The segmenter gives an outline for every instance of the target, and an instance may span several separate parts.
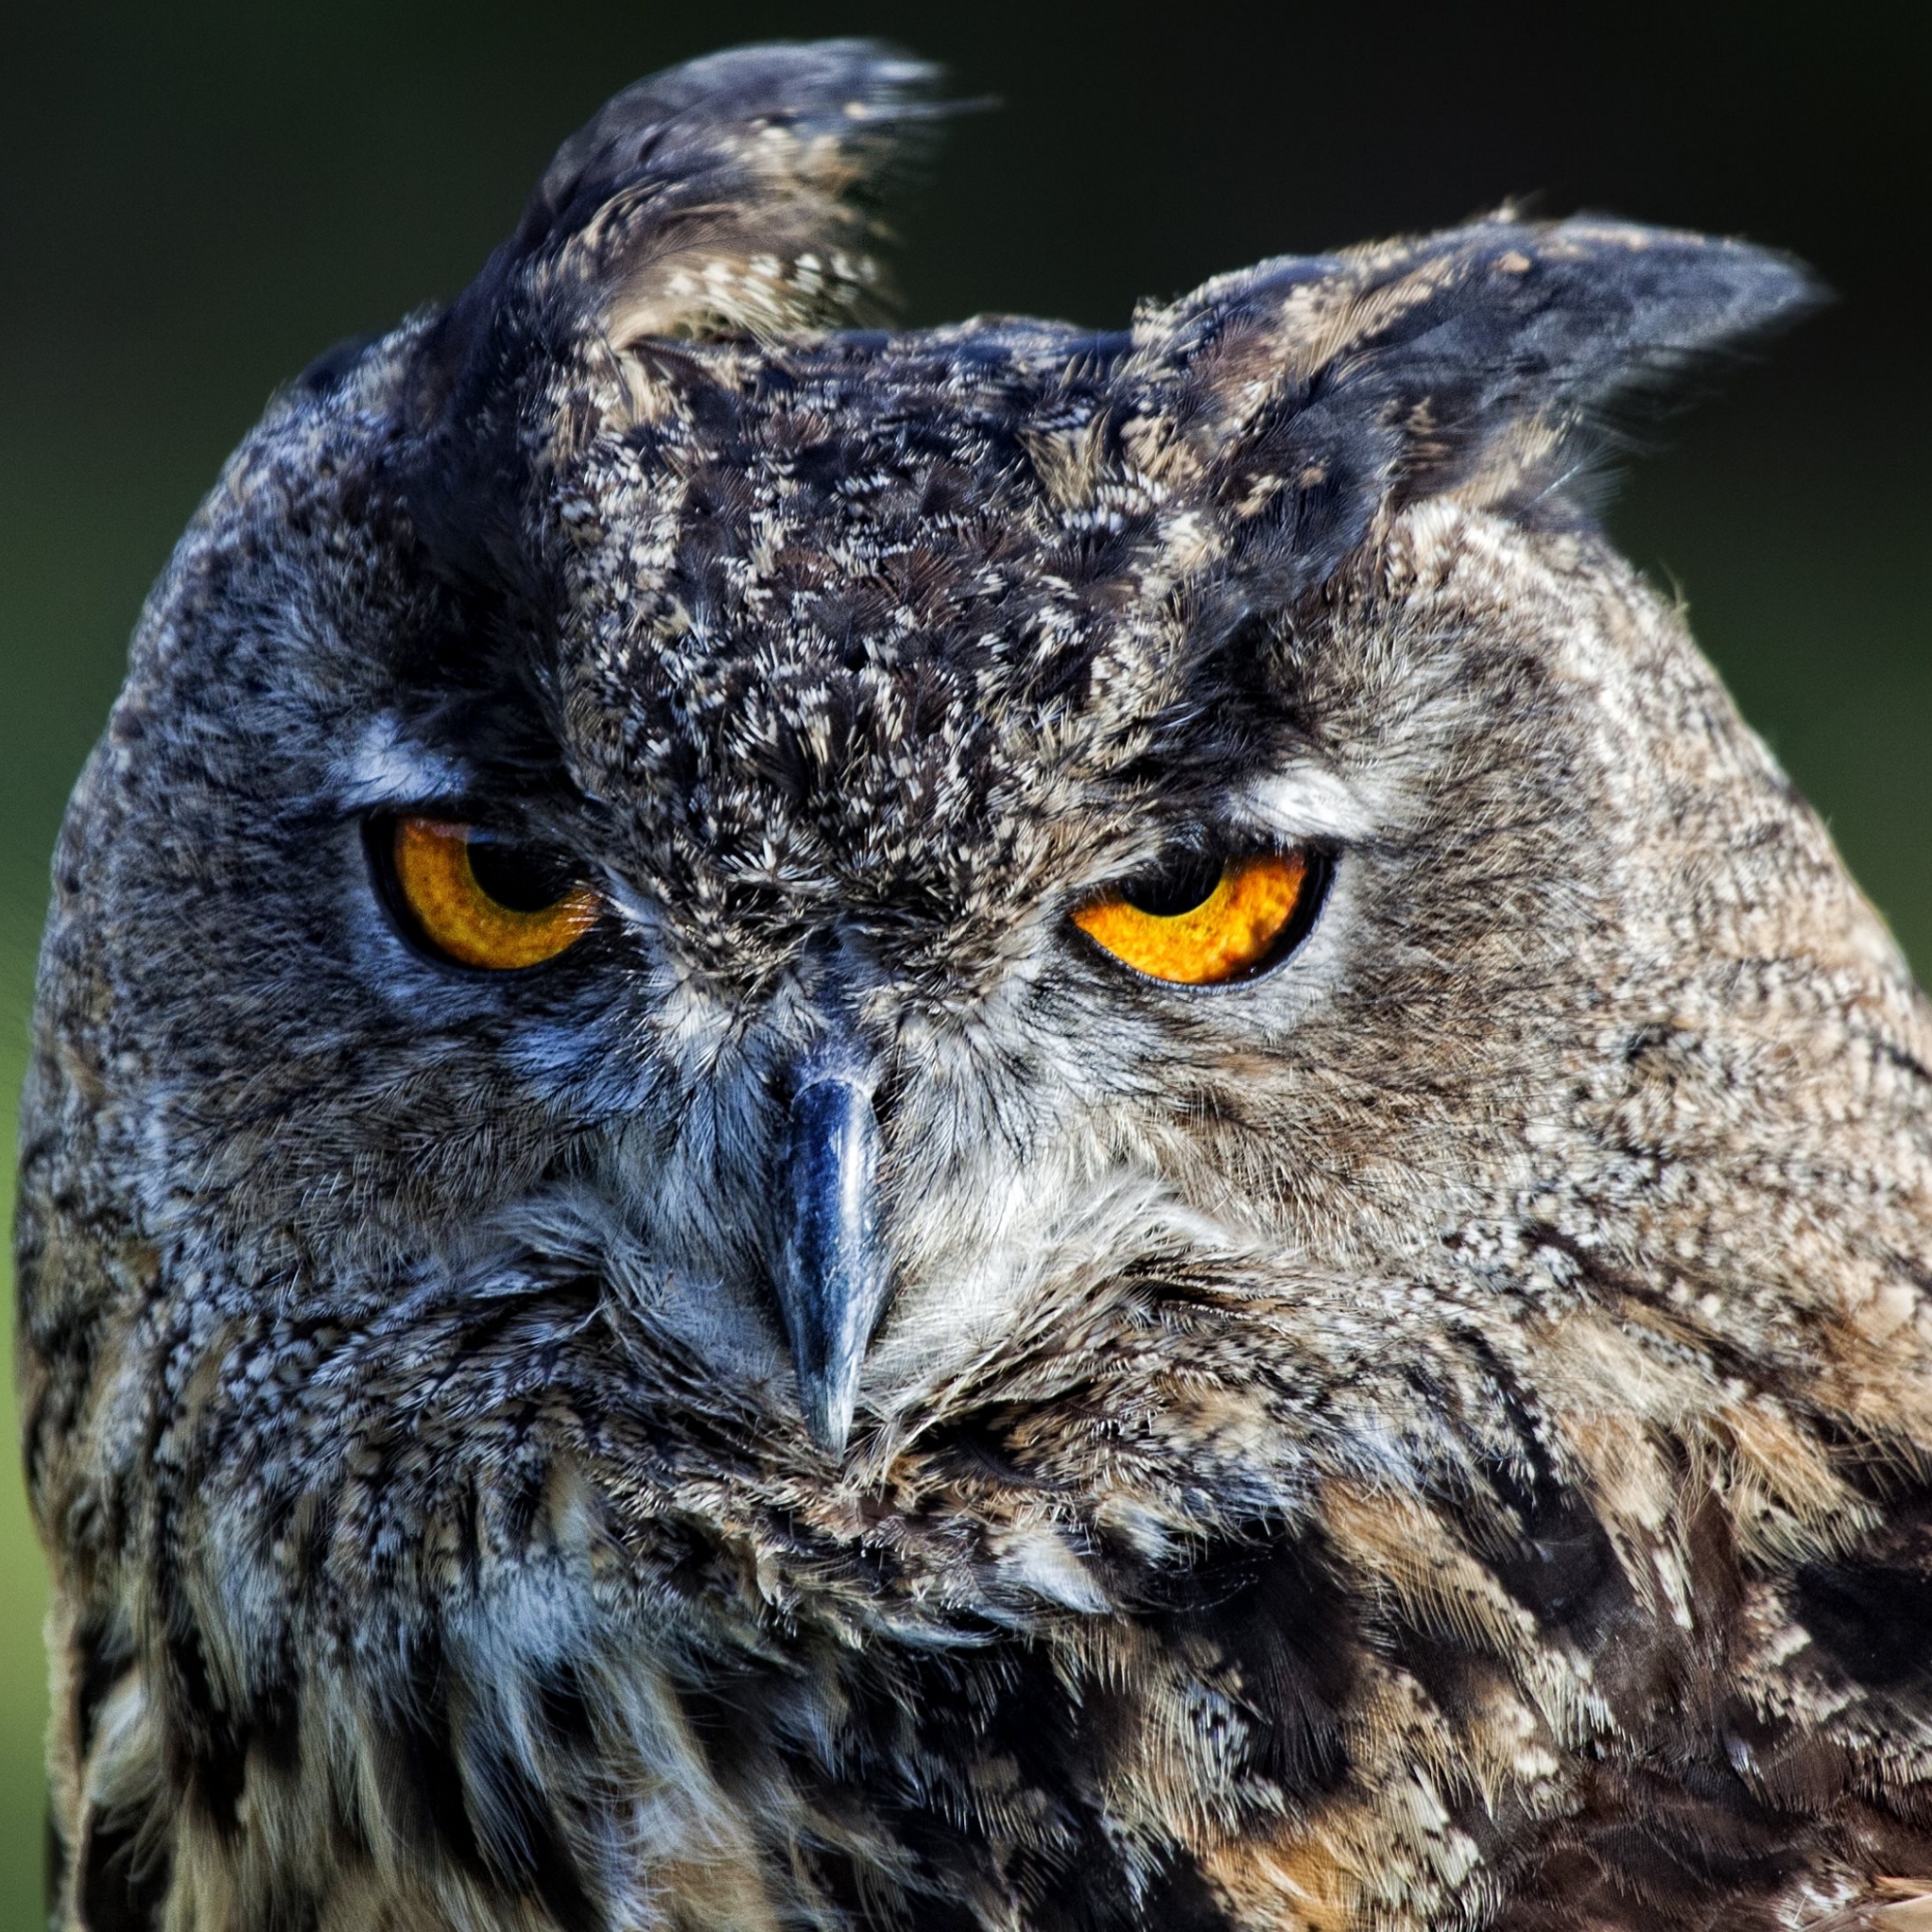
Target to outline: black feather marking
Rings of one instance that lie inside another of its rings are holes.
[[[1162,1928],[1162,1932],[1232,1932],[1233,1923],[1220,1904],[1192,1857],[1177,1849],[1171,1862],[1164,1867],[1144,1899],[1140,1925]]]
[[[1228,1923],[1210,1888],[1179,1844],[1137,1871],[1108,1824],[1103,1799],[1111,1757],[1131,1745],[1144,1715],[1131,1695],[1091,1683],[1073,1694],[1045,1648],[1007,1641],[984,1651],[898,1657],[889,1672],[864,1672],[854,1685],[835,1775],[807,1750],[776,1740],[775,1756],[838,1816],[868,1819],[921,1868],[909,1922],[924,1923],[931,1898],[1007,1897],[1038,1932],[1131,1932],[1155,1924],[1182,1932],[1220,1932]],[[1354,1613],[1310,1542],[1258,1542],[1226,1550],[1186,1578],[1163,1580],[1182,1606],[1144,1613],[1169,1651],[1209,1658],[1214,1687],[1242,1714],[1249,1741],[1248,1774],[1269,1785],[1254,1793],[1257,1810],[1277,1816],[1281,1792],[1306,1796],[1334,1789],[1347,1774],[1341,1719],[1355,1674],[1357,1641]],[[724,1779],[758,1756],[732,1715],[758,1707],[751,1698],[703,1709],[700,1729]],[[828,1893],[849,1910],[879,1889],[841,1875],[839,1857],[814,1855]],[[859,1924],[891,1923],[862,1904]],[[996,1813],[986,1811],[983,1791],[1002,1793]]]
[[[559,1660],[539,1674],[536,1683],[537,1708],[549,1740],[561,1758],[592,1761],[601,1749],[589,1694],[575,1667],[567,1660]]]
[[[242,1707],[234,1707],[216,1691],[196,1626],[184,1619],[168,1631],[168,1650],[175,1720],[170,1733],[175,1774],[189,1798],[225,1837],[239,1830],[242,1800],[249,1774],[251,1755],[266,1769],[292,1774],[299,1762],[300,1730],[292,1674],[286,1674],[281,1684],[262,1689]]]
[[[1504,1588],[1546,1628],[1563,1631],[1592,1648],[1632,1601],[1630,1588],[1607,1533],[1580,1488],[1561,1480],[1552,1462],[1524,1391],[1495,1353],[1472,1336],[1465,1341],[1484,1364],[1514,1435],[1520,1459],[1484,1458],[1481,1471],[1520,1528],[1520,1540],[1497,1551],[1485,1553],[1485,1562]]]
[[[490,1742],[487,1725],[462,1724],[453,1707],[452,1679],[440,1637],[432,1628],[414,1632],[408,1642],[407,1695],[392,1700],[384,1724],[390,1750],[383,1767],[389,1809],[425,1856],[441,1858],[483,1887],[535,1897],[561,1932],[598,1932],[606,1922],[563,1842],[552,1808],[525,1769]],[[544,1715],[566,1724],[589,1723],[580,1696],[559,1679],[555,1697],[544,1699]]]
[[[1812,1563],[1799,1573],[1794,1591],[1794,1607],[1815,1648],[1858,1685],[1889,1691],[1923,1682],[1932,1674],[1932,1575],[1916,1563],[1881,1561]]]
[[[490,1876],[464,1797],[455,1749],[450,1717],[448,1679],[439,1635],[426,1629],[408,1640],[403,1679],[409,1690],[391,1703],[383,1728],[389,1748],[381,1766],[386,1785],[386,1809],[424,1853],[441,1857],[476,1879]]]
[[[772,1753],[831,1822],[810,1847],[810,1866],[826,1897],[865,1928],[910,1924],[964,1929],[986,1922],[977,1901],[1001,1924],[1015,1916],[1038,1932],[1134,1932],[1156,1924],[1184,1932],[1224,1932],[1225,1922],[1205,1881],[1177,1844],[1154,1871],[1135,1872],[1105,1817],[1099,1793],[1113,1736],[1105,1699],[1072,1697],[1044,1647],[1007,1642],[983,1652],[899,1656],[887,1670],[865,1670],[854,1681],[834,1769],[809,1744],[774,1737]],[[760,1756],[742,1742],[720,1750],[719,1733],[741,1711],[740,1731],[749,1726],[759,1701],[748,1695],[701,1710],[715,1766],[725,1777]],[[903,1886],[858,1867],[841,1845],[854,1836],[880,1838],[911,1860],[916,1875]]]
[[[77,1758],[84,1762],[92,1749],[101,1707],[134,1660],[131,1647],[114,1633],[113,1625],[102,1613],[94,1612],[83,1617],[75,1626],[72,1640],[73,1660],[75,1746]]]
[[[1692,1760],[1667,1774],[1635,1769],[1603,1773],[1591,1787],[1585,1808],[1517,1903],[1499,1917],[1496,1932],[1527,1932],[1584,1923],[1665,1931],[1710,1926],[1721,1909],[1724,1925],[1744,1932],[1769,1932],[1780,1923],[1776,1904],[1787,1878],[1805,1864],[1809,1849],[1802,1826],[1757,1803],[1727,1768],[1710,1759]]]
[[[581,1874],[562,1840],[551,1807],[525,1766],[490,1741],[485,1726],[465,1726],[459,1745],[465,1800],[482,1855],[500,1884],[512,1890],[535,1895],[561,1932],[599,1932],[606,1920],[587,1892]]]
[[[88,1932],[159,1932],[169,1887],[170,1868],[166,1850],[150,1845],[144,1812],[91,1818],[87,1826],[80,1872],[79,1897],[80,1918]]]
[[[1311,1538],[1278,1539],[1226,1546],[1188,1574],[1186,1589],[1196,1597],[1193,1606],[1149,1618],[1167,1649],[1200,1647],[1224,1660],[1218,1685],[1239,1707],[1249,1730],[1247,1771],[1296,1797],[1335,1790],[1348,1772],[1342,1720],[1355,1682],[1361,1643],[1357,1609],[1329,1572],[1319,1542]]]

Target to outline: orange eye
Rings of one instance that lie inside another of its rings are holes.
[[[503,971],[537,966],[561,953],[586,933],[598,916],[602,900],[591,888],[563,879],[522,847],[493,840],[466,824],[421,817],[407,817],[396,823],[391,856],[395,884],[404,906],[425,940],[439,951],[463,965]]]
[[[1291,851],[1232,858],[1194,875],[1150,888],[1115,890],[1075,910],[1073,922],[1108,953],[1140,974],[1166,982],[1189,985],[1221,985],[1254,974],[1282,957],[1306,926],[1319,898],[1318,864],[1304,851]]]

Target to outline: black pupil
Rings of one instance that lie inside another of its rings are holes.
[[[1175,917],[1202,905],[1219,886],[1226,867],[1221,858],[1191,855],[1166,867],[1160,874],[1124,888],[1123,895],[1133,908],[1155,917]]]
[[[467,847],[473,875],[481,891],[499,905],[517,912],[540,912],[557,904],[570,889],[570,881],[561,875],[559,866],[546,856],[504,841],[473,836]]]

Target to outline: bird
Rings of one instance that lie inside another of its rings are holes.
[[[1454,229],[1235,271],[1108,329],[996,315],[917,330],[891,323],[883,212],[951,112],[933,70],[885,45],[843,41],[739,48],[632,85],[561,147],[513,232],[455,300],[325,355],[275,397],[193,518],[139,620],[125,684],[59,834],[21,1133],[19,1321],[26,1474],[52,1574],[49,1924],[62,1932],[1757,1932],[1932,1926],[1932,1015],[1895,943],[1665,597],[1603,534],[1599,480],[1651,412],[1818,299],[1807,270],[1749,242],[1509,208]]]

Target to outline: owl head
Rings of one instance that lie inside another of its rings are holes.
[[[869,193],[931,125],[924,69],[859,43],[719,56],[624,92],[559,151],[513,235],[449,308],[324,358],[284,394],[228,466],[158,591],[62,846],[51,1024],[87,1047],[129,1219],[242,1309],[502,1319],[572,1280],[590,1329],[551,1345],[617,1353],[658,1424],[835,1483],[858,1426],[875,1467],[937,1417],[1002,1401],[1132,1285],[1267,1251],[1291,1280],[1419,1282],[1447,1242],[1508,1248],[1527,1197],[1574,1181],[1577,1120],[1632,1049],[1617,1010],[1709,942],[1708,871],[1746,835],[1694,823],[1761,771],[1698,661],[1593,533],[1579,489],[1622,406],[1806,299],[1800,273],[1757,248],[1599,222],[1496,219],[1415,242],[1262,263],[1104,331],[999,318],[904,334],[863,325],[880,287]]]
[[[1334,1887],[1408,1886],[1374,1924],[1447,1924],[1545,1821],[1599,1805],[1610,1745],[1717,1706],[1731,1616],[1778,1712],[1852,1709],[1782,1686],[1806,1564],[1874,1529],[1881,1472],[1921,1467],[1932,1409],[1923,1286],[1932,1269],[1932,1025],[1893,945],[1667,605],[1605,542],[1588,484],[1642,405],[1808,299],[1801,271],[1758,248],[1595,220],[1517,220],[1236,272],[1108,330],[1001,317],[899,333],[878,325],[877,191],[935,125],[925,70],[862,42],[722,55],[625,91],[559,151],[515,231],[454,303],[323,358],[275,402],[200,509],[141,620],[126,683],[62,833],[23,1137],[22,1282],[29,1469],[58,1575],[67,1820],[141,1816],[197,1896],[293,1900],[291,1872],[386,1871],[404,1924],[594,1924],[593,1895],[654,1924],[651,1885],[747,1885],[761,1844],[771,1890],[688,1924],[839,1923],[828,1846],[893,1896],[939,1898],[970,1867],[979,1924],[1106,1924],[1087,1865],[1118,1873],[1124,1924],[1184,1865],[1258,1924],[1330,1879],[1239,1843],[1320,1811]],[[1468,1842],[1403,1799],[1437,1765]],[[1865,1642],[1837,1582],[1813,1624]],[[749,1671],[723,1747],[691,1741]]]

